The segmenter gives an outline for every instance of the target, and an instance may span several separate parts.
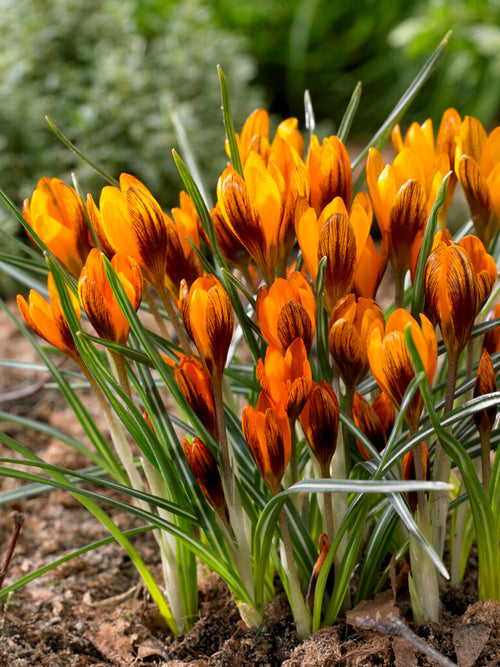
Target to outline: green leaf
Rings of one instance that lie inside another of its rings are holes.
[[[345,143],[348,137],[350,129],[358,108],[360,102],[362,91],[362,83],[359,81],[356,85],[353,92],[337,133],[338,138],[344,143]]]
[[[227,140],[228,140],[230,156],[233,167],[238,174],[243,177],[243,170],[242,166],[232,118],[229,93],[224,73],[220,65],[218,65],[217,68],[219,77],[221,92],[223,117]]]

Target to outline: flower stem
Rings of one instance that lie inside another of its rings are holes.
[[[333,510],[333,493],[323,493],[324,501],[324,529],[330,541],[333,541],[335,534],[335,528]],[[321,476],[326,479],[330,477],[329,465],[322,466]]]
[[[186,355],[190,356],[193,354],[189,338],[185,330],[180,321],[170,293],[163,284],[156,287],[158,294],[167,313],[167,315],[174,328],[180,344]]]
[[[300,640],[304,640],[311,633],[312,621],[310,611],[306,604],[300,588],[290,535],[284,509],[282,509],[279,517],[279,521],[285,558],[284,568],[287,575],[289,595],[289,599],[296,626],[297,634]]]
[[[160,330],[160,332],[165,339],[169,339],[169,335],[166,327],[165,322],[161,315],[149,285],[145,284],[144,287],[144,296],[149,307],[150,311],[154,318]]]
[[[491,432],[488,428],[487,430],[480,429],[481,455],[482,480],[485,493],[488,494],[491,474],[490,444],[491,436]]]
[[[405,276],[406,271],[394,271],[395,293],[395,302],[396,308],[404,308],[404,296],[405,292],[404,288]]]

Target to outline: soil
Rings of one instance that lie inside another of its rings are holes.
[[[347,615],[347,620],[319,631],[302,643],[298,641],[285,595],[281,592],[266,609],[266,628],[258,633],[245,627],[224,584],[209,572],[201,579],[199,620],[188,634],[174,638],[162,625],[129,559],[117,544],[112,543],[62,565],[16,592],[0,613],[0,667],[84,667],[88,665],[126,667],[166,666],[173,667],[230,667],[240,665],[252,667],[281,667],[385,666],[408,667],[439,665],[397,634],[395,626],[380,632],[360,628],[358,615],[383,624],[393,612],[406,628],[411,626],[408,605],[403,593],[395,606],[390,592]],[[23,512],[24,522],[4,586],[71,550],[107,536],[103,528],[79,503],[63,491],[54,491],[0,506],[0,558],[5,554],[13,526],[12,511]],[[475,567],[472,560],[464,588],[456,591],[449,589],[444,593],[441,624],[427,624],[414,629],[426,643],[461,667],[500,665],[500,604],[492,601],[476,602]],[[20,370],[4,370],[0,375],[0,410],[48,422],[78,437],[81,429],[53,389]],[[1,423],[2,430],[43,456],[45,460],[74,469],[84,466],[86,461],[71,448],[47,436],[30,433],[15,424]],[[0,316],[1,357],[36,361],[35,354],[3,312]],[[160,575],[156,546],[151,533],[134,537],[135,545],[154,573]],[[134,518],[117,512],[110,515],[123,530],[139,525]],[[0,477],[0,491],[14,488],[18,482]],[[99,408],[89,399],[85,404],[99,420]],[[0,456],[12,456],[12,452],[0,444]]]

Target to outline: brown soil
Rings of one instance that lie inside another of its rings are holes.
[[[226,588],[215,576],[208,574],[202,579],[200,594],[200,618],[189,634],[173,638],[159,621],[130,561],[118,545],[110,544],[63,565],[31,583],[13,595],[0,616],[0,667],[83,667],[87,665],[111,666],[230,667],[239,665],[261,667],[395,666],[401,667],[436,664],[401,638],[361,629],[356,623],[356,614],[347,617],[353,625],[343,622],[320,631],[299,645],[288,606],[282,592],[266,609],[266,630],[257,632],[246,629]],[[25,519],[6,581],[6,585],[69,551],[106,536],[104,529],[72,497],[61,491],[53,491],[34,498],[0,506],[0,558],[5,553],[12,529],[10,514],[13,510],[22,512]],[[477,603],[473,562],[467,587],[457,591],[446,590],[441,625],[427,624],[417,629],[418,634],[442,654],[463,667],[475,665],[500,665],[500,604],[492,601]],[[56,392],[48,387],[14,397],[8,393],[37,382],[22,372],[9,369],[0,374],[0,409],[49,422],[78,437],[80,430],[71,413],[60,401]],[[75,469],[85,465],[85,460],[67,446],[40,435],[34,436],[15,425],[2,423],[2,430],[43,456],[47,461]],[[37,360],[34,354],[1,312],[0,323],[1,357]],[[159,574],[154,538],[147,532],[135,538],[135,544],[152,570]],[[138,525],[133,518],[113,511],[112,517],[123,530]],[[371,617],[393,603],[386,597],[366,608],[366,614]],[[0,478],[0,491],[15,487],[16,481]],[[403,598],[399,610],[391,606],[404,619],[407,609]],[[11,452],[0,445],[0,456],[12,456]],[[89,407],[98,418],[100,410],[89,401]]]

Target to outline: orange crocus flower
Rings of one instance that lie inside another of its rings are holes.
[[[405,148],[411,149],[418,157],[427,175],[431,175],[439,155],[443,153],[448,156],[450,168],[454,165],[456,146],[456,140],[461,128],[461,117],[455,109],[449,108],[443,114],[436,141],[434,135],[432,120],[428,119],[421,125],[415,122],[411,124],[403,140],[399,124],[392,130],[392,139],[395,150],[398,154]],[[457,180],[453,172],[448,181],[446,200],[439,213],[439,222],[442,229],[445,225],[447,213],[452,200]]]
[[[442,181],[450,169],[448,154],[440,153],[431,168],[422,163],[419,154],[410,148],[403,148],[396,157],[392,165],[385,165],[382,158],[376,149],[372,147],[369,152],[366,170],[367,183],[382,236],[382,245],[387,248],[392,266],[396,276],[400,281],[409,267],[411,245],[419,231],[424,229]]]
[[[375,293],[382,271],[380,262],[385,261],[378,257],[373,240],[370,235],[373,212],[370,200],[366,193],[357,193],[349,213],[343,200],[338,196],[324,208],[319,215],[302,200],[297,208],[296,217],[296,235],[303,256],[306,269],[314,282],[316,282],[319,261],[325,255],[331,259],[327,265],[326,290],[329,307],[333,307],[337,299],[349,292],[354,287],[358,294],[371,298]]]
[[[264,412],[257,403],[257,408],[249,405],[243,410],[242,423],[243,432],[249,446],[252,455],[262,476],[274,495],[280,491],[281,481],[291,457],[291,434],[288,419],[284,411],[271,407],[267,407]]]
[[[309,177],[311,191],[310,198],[311,205],[319,216],[324,208],[334,199],[339,196],[345,202],[346,206],[350,206],[352,195],[353,185],[351,165],[347,151],[341,140],[335,136],[326,137],[321,144],[314,134],[311,138],[309,151],[306,162],[306,167]]]
[[[489,248],[500,227],[500,127],[495,128],[488,136],[479,120],[473,117],[465,116],[457,142],[455,169],[468,203],[473,224],[477,234],[487,248]]]
[[[98,209],[90,193],[87,197],[87,209],[101,248],[109,256],[116,253],[132,256],[139,265],[146,280],[155,287],[163,289],[167,265],[168,239],[165,216],[161,208],[149,190],[136,177],[124,173],[120,174],[120,189],[109,185],[102,189]]]
[[[384,329],[384,317],[381,309],[373,300],[360,297],[357,301],[353,293],[339,300],[331,315],[329,326],[328,340],[330,351],[337,365],[342,378],[347,386],[354,388],[364,376],[368,369],[368,362],[366,350],[368,335],[374,323],[378,322],[380,329]]]
[[[483,349],[475,380],[474,391],[474,398],[483,396],[497,391],[497,385],[495,373],[491,358],[487,350]],[[480,433],[490,433],[494,425],[497,413],[497,407],[494,406],[490,408],[473,414],[474,421]]]
[[[309,354],[315,333],[316,317],[316,306],[313,292],[309,283],[300,272],[294,271],[286,279],[278,278],[269,289],[263,285],[257,294],[256,307],[257,320],[263,336],[267,343],[280,349],[283,354],[295,338],[301,337]]]
[[[130,326],[118,303],[107,278],[104,265],[103,256],[100,250],[94,248],[90,253],[80,276],[78,287],[79,298],[90,322],[101,338],[124,344],[128,337]],[[131,257],[117,254],[112,257],[111,263],[126,293],[128,298],[135,310],[139,308],[143,292],[143,281],[142,274],[138,265]]]
[[[421,358],[430,384],[435,372],[437,363],[437,341],[433,326],[424,314],[420,316],[421,327],[409,313],[403,309],[397,309],[391,314],[386,323],[385,332],[381,331],[378,322],[374,324],[368,338],[367,355],[371,370],[380,388],[390,396],[395,405],[399,408],[408,385],[414,376],[414,370],[412,362],[404,341],[404,333],[407,323],[411,325],[412,336]],[[406,418],[412,432],[416,431],[423,403],[421,395],[417,391],[406,412]]]
[[[187,331],[198,349],[202,361],[212,379],[221,379],[225,365],[234,327],[234,318],[230,300],[225,290],[215,276],[207,275],[196,279],[189,289],[185,280],[181,281],[179,300],[181,316]]]
[[[251,259],[248,252],[230,225],[228,225],[218,203],[217,203],[210,213],[218,246],[223,256],[228,263],[245,270]]]
[[[322,380],[321,384],[314,382],[308,399],[300,416],[300,423],[307,441],[315,457],[319,462],[322,476],[327,477],[329,473],[329,466],[336,449],[339,424],[339,406],[337,398],[332,388],[326,381]]]
[[[278,264],[281,272],[284,272],[286,258],[293,240],[293,224],[296,198],[307,193],[307,183],[303,166],[299,160],[289,174],[284,174],[275,160],[270,159],[267,164],[260,154],[252,151],[245,162],[243,179],[231,166],[227,167],[219,179],[217,187],[217,194],[219,207],[225,221],[259,267],[268,285],[272,284]]]
[[[228,512],[220,474],[216,461],[209,449],[199,438],[195,438],[191,444],[187,439],[183,439],[182,444],[183,449],[186,460],[205,497],[209,503],[221,518],[226,522],[228,516]]]
[[[21,295],[17,295],[17,304],[24,319],[34,332],[72,359],[79,362],[80,356],[63,312],[60,300],[52,274],[48,273],[48,281],[49,301],[47,301],[35,290],[30,290],[28,303]],[[78,301],[68,289],[69,296],[76,314],[80,319],[80,309]]]
[[[309,395],[312,384],[312,377],[311,368],[307,356],[307,351],[301,338],[297,338],[291,343],[284,356],[277,347],[270,346],[267,350],[264,362],[260,359],[256,368],[256,376],[262,390],[270,399],[273,404],[284,409],[290,419],[295,419],[300,413]]]
[[[486,333],[483,340],[483,347],[487,350],[490,355],[500,352],[500,325],[498,325]],[[500,319],[500,303],[497,303],[489,314],[488,316],[488,320],[496,319]]]
[[[41,178],[30,200],[26,199],[23,205],[23,217],[44,242],[52,253],[73,276],[78,277],[91,247],[91,241],[83,204],[76,191],[58,178]]]
[[[433,250],[426,263],[425,280],[426,308],[434,320],[439,324],[444,342],[449,353],[456,359],[467,343],[476,316],[489,296],[497,277],[497,270],[493,258],[486,252],[482,243],[477,237],[469,236],[462,239],[458,244],[444,241]]]
[[[189,357],[185,355],[181,355],[179,362],[174,368],[174,375],[178,385],[193,411],[216,440],[218,439],[215,406],[212,384],[209,376],[202,363],[194,357]]]

